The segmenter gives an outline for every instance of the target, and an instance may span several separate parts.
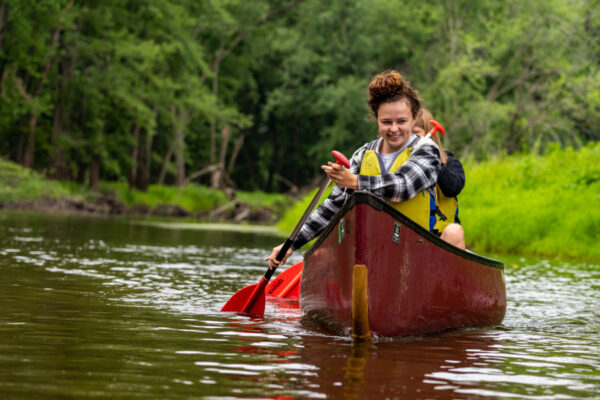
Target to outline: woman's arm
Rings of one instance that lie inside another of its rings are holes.
[[[442,166],[437,182],[443,194],[447,197],[456,197],[461,192],[465,185],[465,173],[462,164],[458,159],[453,157],[451,153],[447,152],[448,156],[446,164]]]
[[[343,205],[347,197],[353,190],[334,185],[330,196],[312,213],[303,226],[293,244],[291,249],[295,250],[301,247],[308,242],[320,235],[331,219]],[[360,171],[360,164],[368,144],[366,144],[354,152],[350,160],[350,167],[349,172],[355,175]]]
[[[394,173],[372,176],[358,175],[358,189],[368,191],[395,202],[404,201],[410,199],[420,192],[434,186],[437,182],[439,171],[441,167],[440,153],[438,147],[429,139],[420,139],[418,144],[414,146],[409,159]]]

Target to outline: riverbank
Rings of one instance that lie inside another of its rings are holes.
[[[47,179],[33,170],[23,168],[12,162],[0,159],[0,208],[95,215],[129,215],[155,217],[171,217],[199,221],[265,224],[274,225],[294,199],[285,194],[269,194],[258,192],[247,192],[237,191],[234,198],[229,198],[221,191],[191,183],[182,188],[163,185],[151,185],[146,192],[129,189],[127,183],[111,182],[102,182],[97,191],[90,190],[84,185]]]
[[[504,253],[600,261],[600,143],[592,143],[579,150],[551,148],[543,155],[517,155],[496,157],[481,163],[463,159],[467,181],[464,191],[459,196],[460,219],[465,229],[468,248],[483,254]],[[148,192],[130,191],[125,183],[102,183],[98,192],[92,192],[81,185],[44,179],[41,175],[0,159],[0,208],[83,213],[101,215],[133,215],[167,217],[176,217],[181,220],[276,225],[283,232],[291,232],[313,196],[314,191],[298,201],[285,194],[274,194],[237,192],[235,200],[228,199],[224,193],[199,185],[191,184],[182,189],[165,186],[150,186]]]
[[[600,143],[592,143],[577,151],[552,147],[543,155],[518,155],[494,157],[487,161],[478,163],[463,159],[466,175],[466,185],[459,197],[459,215],[466,234],[467,245],[471,249],[481,254],[502,253],[600,261],[600,158]],[[313,192],[296,204],[282,218],[278,225],[282,231],[291,231],[312,198]]]

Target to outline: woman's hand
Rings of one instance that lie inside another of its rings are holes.
[[[345,168],[340,164],[329,162],[328,161],[328,165],[320,166],[333,182],[340,186],[356,190],[358,189],[358,179],[357,175],[352,174],[349,170]]]
[[[265,261],[268,261],[270,269],[274,269],[278,267],[279,265],[283,265],[287,259],[293,252],[294,251],[290,248],[286,253],[281,261],[276,260],[276,258],[282,248],[284,244],[275,247],[272,251],[271,255],[265,258]]]

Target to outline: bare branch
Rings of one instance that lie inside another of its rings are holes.
[[[202,176],[213,172],[219,169],[221,165],[217,164],[213,164],[193,173],[186,178],[184,182],[184,186],[188,184],[194,180]]]

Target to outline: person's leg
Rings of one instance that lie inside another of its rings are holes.
[[[455,246],[464,250],[466,248],[465,241],[464,231],[461,225],[453,223],[447,226],[443,231],[441,235],[442,239]]]

